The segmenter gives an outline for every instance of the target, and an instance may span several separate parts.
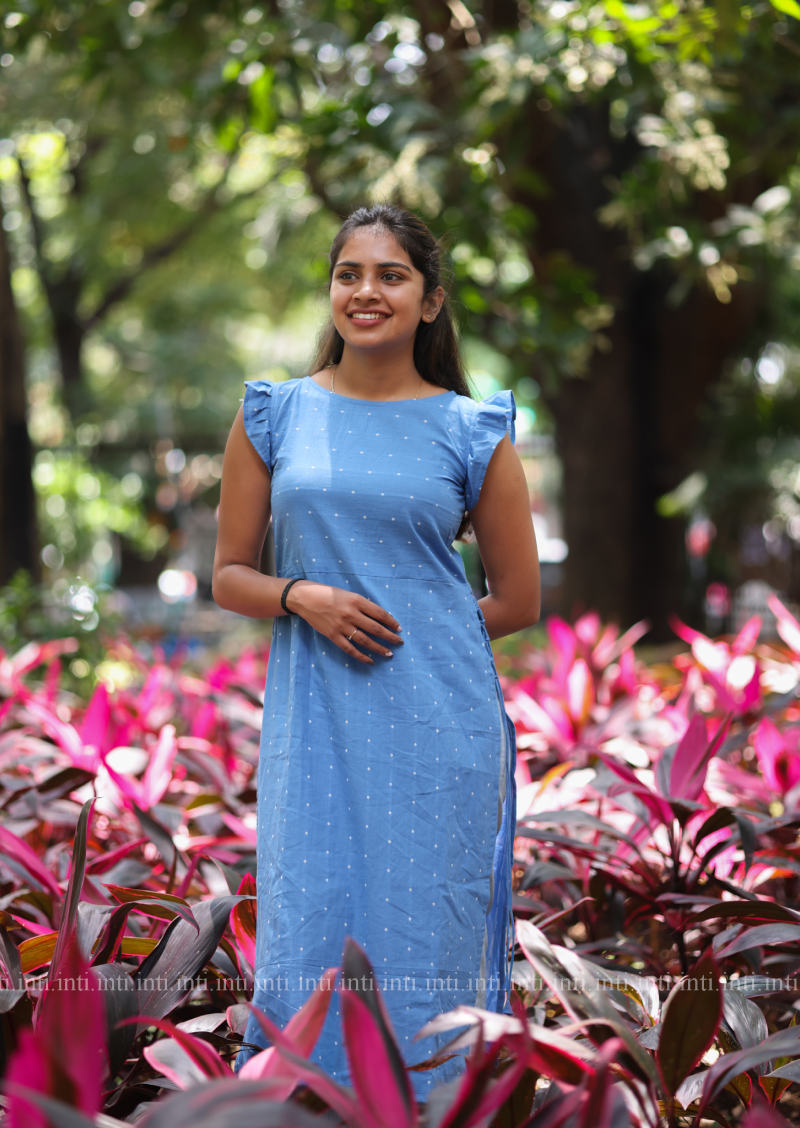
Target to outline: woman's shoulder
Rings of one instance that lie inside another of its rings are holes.
[[[291,378],[284,380],[276,380],[261,378],[245,381],[245,388],[260,397],[281,398],[288,396],[292,397],[304,389],[307,382],[306,376],[299,378]]]
[[[291,378],[284,381],[261,378],[245,381],[245,416],[253,414],[275,418],[286,408],[290,408],[299,402],[301,396],[308,391],[307,385],[311,382],[306,378]]]
[[[482,400],[475,400],[462,395],[454,396],[450,408],[471,430],[486,427],[493,429],[511,430],[516,414],[516,404],[511,390],[502,390],[494,393]]]

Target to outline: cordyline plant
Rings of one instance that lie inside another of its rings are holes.
[[[518,739],[517,935],[512,994],[503,1015],[466,1007],[433,1017],[419,1035],[453,1036],[421,1069],[464,1053],[465,1073],[418,1105],[367,957],[353,940],[285,1030],[258,1014],[269,1047],[233,1073],[250,1007],[255,956],[255,777],[266,655],[251,652],[192,674],[156,654],[149,661],[122,637],[108,648],[106,675],[86,706],[60,688],[60,661],[71,640],[30,645],[14,656],[0,655],[0,1004],[5,1102],[10,1128],[133,1122],[154,1126],[304,1126],[332,1116],[355,1128],[521,1128],[616,1128],[713,1122],[767,1128],[786,1123],[777,1106],[797,1120],[792,1084],[800,1081],[800,1028],[795,1026],[796,973],[800,968],[800,847],[800,626],[777,600],[773,604],[782,643],[759,642],[761,623],[754,619],[733,639],[712,640],[675,622],[687,650],[670,663],[645,668],[631,649],[647,628],[642,623],[623,635],[587,614],[573,624],[549,620],[550,646],[521,655],[529,673],[502,681]],[[338,993],[351,1086],[329,1077],[311,1059],[335,989]]]

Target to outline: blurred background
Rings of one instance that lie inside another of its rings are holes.
[[[797,96],[800,8],[796,0],[638,3],[573,0],[393,0],[136,1],[27,0],[0,6],[0,644],[82,629],[86,646],[70,667],[76,680],[91,674],[91,642],[106,617],[163,639],[218,640],[264,629],[214,608],[210,590],[223,446],[248,378],[288,379],[306,373],[326,310],[326,250],[342,216],[361,202],[392,199],[414,209],[448,242],[457,315],[476,397],[511,386],[518,402],[518,450],[524,461],[543,564],[545,610],[570,616],[589,607],[624,626],[647,617],[654,643],[668,638],[671,612],[711,634],[733,629],[764,609],[770,590],[800,600],[800,115]],[[464,548],[468,574],[477,593],[484,583],[475,547]]]

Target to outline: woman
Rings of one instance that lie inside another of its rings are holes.
[[[374,966],[406,1062],[422,1061],[439,1043],[435,1038],[413,1043],[414,1034],[433,1016],[462,1003],[503,1010],[512,949],[511,870],[515,806],[513,729],[505,714],[489,641],[532,624],[540,614],[538,561],[525,478],[513,445],[514,401],[507,391],[478,404],[470,398],[441,276],[440,249],[423,222],[403,209],[384,205],[359,209],[345,221],[332,246],[330,280],[331,320],[311,376],[282,383],[250,381],[225,451],[214,583],[217,604],[250,617],[274,619],[258,777],[258,924],[255,1002],[283,1026],[302,1004],[323,970],[339,963],[347,934],[363,945]],[[472,522],[491,593],[476,603],[453,542]],[[335,1076],[347,1078],[335,999],[313,1058]],[[456,1058],[435,1071],[412,1074],[418,1096],[464,1067]],[[272,517],[278,579],[258,573],[262,544]],[[260,1042],[259,1028],[251,1020],[245,1041]]]

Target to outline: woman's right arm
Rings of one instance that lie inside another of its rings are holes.
[[[271,514],[271,481],[268,469],[248,438],[240,409],[233,424],[225,450],[212,587],[214,599],[220,607],[254,618],[282,617],[281,595],[290,577],[277,578],[260,574],[259,565]],[[384,656],[390,656],[386,643],[401,644],[399,623],[386,611],[357,593],[303,579],[292,586],[286,601],[287,607],[361,663],[372,664],[372,659],[354,646],[347,637],[356,632],[359,646]]]
[[[268,469],[246,435],[243,419],[243,409],[239,409],[225,449],[218,522],[218,529],[212,585],[213,596],[219,606],[253,618],[270,618],[284,614],[279,603],[287,581],[259,574],[261,554],[271,515],[271,481]]]

